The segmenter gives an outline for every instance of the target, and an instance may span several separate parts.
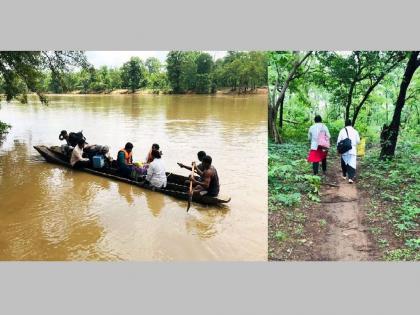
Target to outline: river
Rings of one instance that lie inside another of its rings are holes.
[[[13,126],[0,147],[0,260],[110,260],[245,261],[267,260],[267,95],[242,96],[222,95],[213,96],[189,95],[181,96],[159,95],[49,95],[49,105],[43,105],[33,96],[27,104],[1,102],[0,120]],[[63,129],[70,131],[83,131],[88,143],[109,144],[113,157],[128,140],[134,144],[133,159],[143,161],[152,143],[159,143],[167,171],[188,175],[188,171],[179,168],[175,162],[191,163],[199,150],[204,150],[212,157],[219,174],[222,194],[233,198],[226,207],[215,207],[192,204],[190,211],[186,212],[187,203],[165,195],[48,163],[33,149],[34,145],[59,145],[58,134]]]

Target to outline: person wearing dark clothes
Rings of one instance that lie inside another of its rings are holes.
[[[197,154],[197,157],[200,162],[195,168],[195,172],[201,177],[203,174],[204,169],[202,163],[203,159],[206,155],[207,154],[203,151],[199,151]],[[192,167],[191,166],[187,166],[181,163],[176,163],[182,168],[184,168],[191,171],[192,169]]]
[[[208,155],[203,158],[202,162],[203,170],[202,177],[198,180],[190,176],[190,180],[192,181],[194,189],[193,190],[193,194],[206,195],[215,197],[219,194],[220,186],[218,174],[216,168],[212,164],[212,158]]]

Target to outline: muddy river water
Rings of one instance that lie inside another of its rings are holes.
[[[241,96],[104,95],[100,96],[49,96],[49,106],[41,105],[36,98],[30,98],[29,104],[1,102],[0,120],[13,126],[0,145],[0,260],[179,260],[183,261],[202,260],[266,260],[267,253],[267,95]],[[133,155],[135,160],[143,161],[152,143],[160,143],[167,171],[188,175],[188,171],[177,166],[176,162],[190,163],[195,160],[197,151],[204,150],[211,156],[219,174],[222,194],[231,196],[232,200],[226,207],[211,207],[193,203],[190,212],[186,212],[186,202],[154,192],[48,163],[33,149],[34,145],[59,145],[58,135],[61,129],[72,131],[83,131],[88,143],[109,144],[113,157],[128,140],[134,144]]]

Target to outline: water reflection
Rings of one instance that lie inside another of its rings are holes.
[[[149,193],[145,194],[147,202],[148,207],[150,211],[154,217],[158,217],[159,216],[161,211],[165,206],[165,198],[166,198],[163,194],[156,192],[154,193]]]

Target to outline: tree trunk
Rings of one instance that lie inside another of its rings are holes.
[[[283,128],[283,124],[284,118],[283,120],[284,104],[285,94],[283,94],[279,99],[279,128],[281,129]]]
[[[350,115],[350,109],[352,102],[354,88],[356,83],[355,79],[354,79],[350,87],[349,92],[347,96],[346,111],[345,110],[344,124],[346,124],[346,121],[349,119]]]
[[[296,60],[284,83],[282,87],[279,91],[279,95],[277,99],[275,99],[276,95],[276,91],[278,91],[279,84],[278,83],[278,78],[273,93],[274,93],[272,98],[270,98],[269,113],[269,134],[276,143],[280,143],[282,142],[277,125],[277,116],[279,109],[280,105],[283,103],[285,94],[288,87],[290,83],[293,79],[298,69],[303,62],[311,55],[312,51],[310,51],[300,60]]]
[[[276,121],[277,115],[277,110],[275,107],[271,106],[269,106],[268,120],[268,124],[269,136],[273,139],[275,143],[281,143],[282,141],[278,130]]]
[[[410,55],[400,87],[400,89],[395,108],[392,120],[389,126],[384,125],[383,130],[381,134],[381,144],[382,148],[380,156],[381,159],[392,158],[395,154],[395,150],[397,142],[401,120],[401,113],[405,104],[407,90],[414,74],[417,69],[420,65],[420,60],[417,60],[420,51],[413,51]]]

